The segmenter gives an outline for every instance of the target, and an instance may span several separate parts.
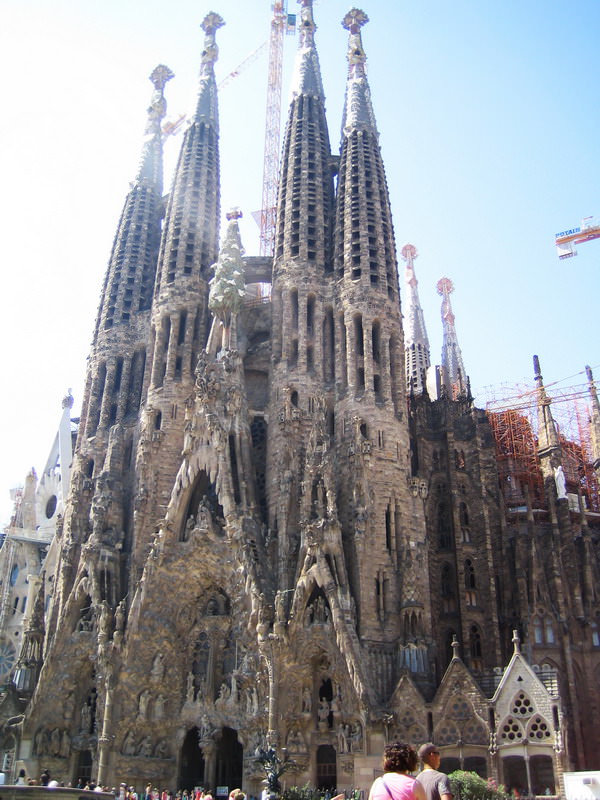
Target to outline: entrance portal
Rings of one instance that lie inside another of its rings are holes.
[[[179,788],[191,790],[196,786],[204,787],[204,760],[202,752],[199,746],[199,731],[195,726],[187,733],[183,743],[181,751]]]
[[[327,789],[332,791],[336,789],[337,782],[336,761],[336,751],[334,747],[330,745],[320,745],[317,750],[317,780],[316,784],[319,789]]]
[[[216,780],[215,782],[217,786],[228,786],[230,791],[235,788],[241,788],[242,784],[243,770],[243,746],[238,740],[236,731],[225,726],[221,731],[221,735],[218,741],[216,757]]]

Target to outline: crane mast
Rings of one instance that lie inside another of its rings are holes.
[[[286,17],[283,0],[274,0],[270,34],[267,94],[262,195],[260,231],[260,254],[264,256],[272,256],[274,249],[276,204],[277,200],[277,186],[279,166],[283,56],[284,37],[286,29]]]

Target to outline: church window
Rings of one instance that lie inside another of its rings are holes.
[[[512,713],[521,717],[530,717],[534,712],[534,708],[531,700],[525,692],[518,692],[518,694],[514,697],[512,705]]]
[[[534,740],[541,741],[549,739],[552,735],[547,722],[540,716],[536,715],[530,723],[528,731],[528,736],[530,740]]]
[[[541,619],[538,617],[534,617],[533,622],[534,642],[537,644],[541,644],[543,641],[543,629]]]
[[[509,716],[501,727],[500,734],[500,738],[505,742],[516,742],[523,739],[523,731],[519,721],[510,716]]]
[[[469,543],[471,539],[469,523],[469,516],[467,507],[466,503],[462,502],[459,505],[459,516],[461,531],[461,535],[463,543]]]
[[[311,338],[314,334],[315,305],[315,299],[314,295],[310,295],[307,299],[306,315],[307,327],[307,336]]]
[[[19,568],[17,564],[15,564],[12,568],[10,575],[10,584],[11,586],[15,586],[19,575]]]
[[[298,330],[298,290],[292,290],[290,294],[291,306],[292,319],[291,321],[292,325],[292,329],[296,331]]]
[[[392,517],[391,504],[388,504],[385,513],[385,520],[386,542],[386,549],[391,553],[392,547]]]
[[[380,346],[380,325],[378,321],[374,321],[372,325],[372,345],[373,361],[377,364],[379,364],[381,359]]]
[[[466,559],[464,566],[465,594],[465,601],[467,606],[477,606],[475,569],[471,559]]]
[[[592,643],[594,647],[600,647],[600,634],[599,629],[597,623],[593,623],[591,627],[592,629]]]
[[[546,617],[545,622],[545,632],[546,642],[550,644],[554,644],[555,640],[553,622],[551,617]]]
[[[439,502],[437,510],[437,526],[439,545],[440,549],[449,549],[452,544],[452,538],[451,523],[449,515],[449,510],[446,502],[442,500]]]
[[[443,613],[455,613],[456,607],[454,585],[454,577],[452,568],[450,564],[446,563],[442,566],[441,575],[441,592]]]
[[[470,629],[469,636],[470,657],[471,667],[475,670],[480,672],[483,668],[481,634],[477,625],[472,625]]]

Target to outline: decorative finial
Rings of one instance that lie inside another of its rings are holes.
[[[64,409],[68,408],[71,409],[74,403],[74,399],[71,392],[72,392],[71,388],[68,388],[67,393],[62,400],[62,408]]]
[[[238,207],[234,207],[227,212],[225,216],[228,221],[239,219],[243,217],[243,213],[241,211]]]
[[[453,323],[455,318],[451,307],[450,298],[450,294],[455,290],[452,282],[448,277],[443,277],[438,281],[436,286],[438,294],[444,298],[442,312],[442,317],[448,321]]]
[[[512,642],[514,646],[514,654],[520,654],[521,650],[520,649],[520,638],[516,629],[514,629],[513,632]]]
[[[454,290],[453,282],[445,276],[438,281],[436,286],[438,294],[447,298]]]
[[[342,21],[342,26],[352,34],[357,34],[364,25],[369,22],[369,18],[365,12],[355,7],[354,7],[345,15]]]
[[[316,27],[313,16],[313,0],[298,0],[301,6],[301,17],[300,28],[299,47],[304,47],[312,45],[314,42],[314,34],[316,30]]]
[[[214,12],[210,12],[205,17],[201,25],[201,27],[205,33],[204,48],[201,55],[203,67],[212,67],[218,58],[218,49],[215,38],[215,34],[218,29],[222,27],[225,23],[222,17],[218,14]]]
[[[167,82],[173,78],[174,74],[168,66],[160,64],[155,68],[149,77],[156,90],[161,91],[163,90]]]
[[[361,77],[365,75],[366,55],[362,43],[360,29],[370,20],[365,12],[357,8],[353,8],[347,13],[342,21],[342,26],[351,33],[349,37],[347,58],[349,65],[349,77]]]
[[[406,244],[401,251],[401,257],[406,263],[406,278],[408,285],[412,286],[414,289],[418,284],[414,270],[414,259],[417,258],[418,254],[416,247],[411,244]]]
[[[409,243],[403,247],[401,251],[401,255],[404,261],[411,263],[418,256],[418,252],[415,246]]]
[[[534,376],[536,380],[542,380],[542,376],[541,372],[540,363],[538,355],[533,355]]]
[[[456,633],[455,635],[454,633],[451,644],[452,652],[453,650],[452,660],[458,660],[459,656],[458,652],[460,647]]]

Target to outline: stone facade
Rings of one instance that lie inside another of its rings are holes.
[[[311,0],[302,0],[299,49],[284,144],[273,259],[243,258],[236,213],[230,214],[225,241],[219,256],[219,136],[215,77],[217,14],[207,15],[197,109],[186,131],[168,202],[163,212],[160,142],[167,67],[157,67],[142,160],[121,218],[100,302],[59,556],[45,614],[39,614],[37,634],[43,642],[43,665],[23,663],[36,690],[21,695],[25,716],[3,727],[32,772],[43,764],[69,781],[89,773],[101,782],[178,787],[240,785],[257,795],[263,777],[255,756],[266,744],[286,749],[295,764],[287,783],[368,788],[379,766],[382,746],[393,737],[439,743],[447,766],[463,764],[526,790],[558,786],[564,768],[597,766],[596,695],[600,658],[596,612],[598,517],[565,503],[555,471],[561,463],[561,448],[539,376],[543,497],[508,509],[500,489],[495,441],[486,413],[474,407],[464,373],[437,400],[427,395],[423,373],[416,384],[406,377],[405,345],[392,219],[361,40],[366,14],[354,8],[346,17],[349,68],[340,157],[330,151]],[[252,290],[257,284],[271,284],[269,297]]]

